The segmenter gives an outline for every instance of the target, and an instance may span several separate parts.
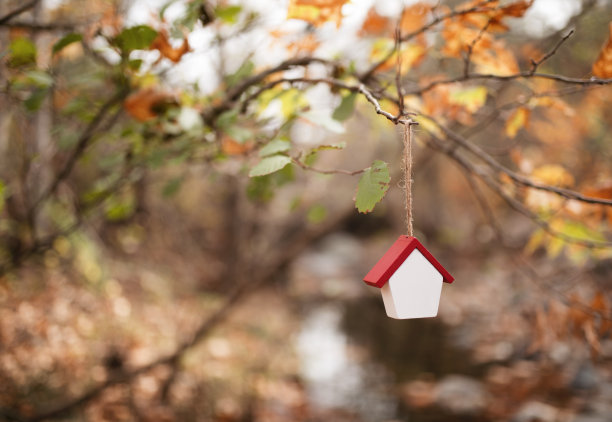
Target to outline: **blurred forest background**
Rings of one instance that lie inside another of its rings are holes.
[[[0,2],[0,421],[435,421],[603,422],[612,420],[612,232],[612,2],[605,0],[468,1],[274,0],[4,0]],[[414,233],[457,279],[443,288],[438,318],[419,320],[387,319],[379,292],[360,281],[406,227],[402,173],[402,132],[414,120]]]

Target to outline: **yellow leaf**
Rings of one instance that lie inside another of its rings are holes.
[[[401,48],[401,73],[405,74],[422,60],[426,51],[424,47],[419,44],[408,43]],[[379,39],[373,43],[370,57],[371,61],[375,63],[385,59],[394,48],[394,41],[389,39]],[[378,72],[383,72],[394,68],[397,64],[397,52],[394,52],[387,60],[378,67]]]
[[[297,19],[306,21],[316,26],[319,26],[329,21],[335,22],[339,27],[342,19],[342,7],[349,0],[290,0],[288,10],[287,19]]]
[[[610,36],[607,41],[607,42],[600,52],[599,56],[593,66],[593,75],[602,78],[612,78],[612,21],[609,25]]]
[[[505,128],[505,132],[508,137],[514,138],[520,129],[528,125],[529,116],[530,112],[527,108],[523,107],[519,107],[511,115],[506,122]]]
[[[536,168],[531,175],[532,179],[546,184],[563,187],[571,187],[574,183],[574,178],[566,169],[559,165],[554,164],[552,165],[546,165]]]
[[[468,112],[473,113],[479,109],[485,104],[487,96],[487,89],[483,86],[478,86],[465,89],[461,89],[451,92],[449,98],[449,102],[454,105],[458,105],[464,107]]]

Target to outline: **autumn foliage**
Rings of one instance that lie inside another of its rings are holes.
[[[0,420],[195,421],[423,420],[576,422],[609,419],[611,349],[612,157],[612,27],[609,1],[576,1],[574,15],[554,10],[560,24],[540,14],[538,0],[398,1],[363,3],[349,0],[230,1],[177,0],[154,6],[142,1],[123,9],[120,1],[8,2],[0,4],[0,344]],[[385,317],[377,293],[364,289],[360,279],[409,222],[413,215],[416,236],[451,268],[458,281],[444,290],[438,319],[423,321],[391,321]],[[412,183],[406,184],[407,145],[405,126],[412,127]],[[346,365],[329,374],[327,366]]]

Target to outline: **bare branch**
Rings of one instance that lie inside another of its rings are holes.
[[[460,154],[458,153],[457,149],[444,143],[440,138],[430,131],[429,132],[431,139],[427,144],[431,147],[442,152],[446,155],[451,158],[465,170],[475,175],[481,180],[493,191],[505,201],[512,209],[528,218],[539,227],[552,236],[570,243],[594,249],[605,249],[612,248],[612,242],[588,240],[569,236],[554,229],[544,220],[527,208],[519,201],[505,192],[502,186],[486,172],[481,168],[476,166]]]
[[[5,24],[13,18],[23,13],[36,6],[40,1],[41,0],[30,0],[30,1],[26,3],[14,10],[1,17],[0,18],[0,25],[4,25]]]
[[[520,79],[538,78],[552,80],[568,84],[587,86],[600,85],[602,86],[612,84],[612,78],[604,79],[593,77],[587,79],[568,77],[560,75],[540,73],[533,73],[529,70],[510,75],[501,75],[473,73],[452,78],[434,81],[424,86],[407,92],[407,95],[420,95],[434,88],[439,85],[443,85],[459,83],[471,80],[479,79],[505,81]]]
[[[344,89],[354,92],[360,93],[374,106],[376,113],[383,116],[395,124],[399,124],[403,116],[415,114],[413,113],[400,113],[397,117],[382,109],[379,102],[372,92],[363,84],[354,85],[348,84],[340,80],[329,78],[283,78],[271,82],[261,87],[255,92],[247,97],[243,102],[242,109],[244,110],[249,102],[253,100],[264,92],[282,83],[297,84],[297,83],[312,84],[324,83],[337,88]]]
[[[224,101],[207,111],[203,113],[204,120],[210,124],[212,124],[217,116],[226,111],[230,110],[236,101],[250,88],[264,81],[269,76],[276,73],[288,70],[297,66],[307,66],[314,63],[323,64],[333,66],[337,66],[336,64],[324,59],[313,57],[305,57],[287,60],[272,68],[263,71],[242,81],[242,82],[229,90]]]

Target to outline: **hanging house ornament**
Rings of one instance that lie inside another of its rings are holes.
[[[412,211],[412,128],[416,121],[403,121],[404,127],[404,159],[406,202],[406,221],[408,236],[401,235],[363,279],[366,284],[380,288],[386,312],[389,317],[399,319],[434,317],[437,315],[443,282],[451,283],[455,280],[450,274],[413,235]]]
[[[369,285],[380,288],[387,315],[392,318],[400,319],[434,317],[437,315],[442,286],[442,282],[451,283],[455,280],[433,256],[414,236],[400,236],[390,248],[364,278],[364,282]]]

